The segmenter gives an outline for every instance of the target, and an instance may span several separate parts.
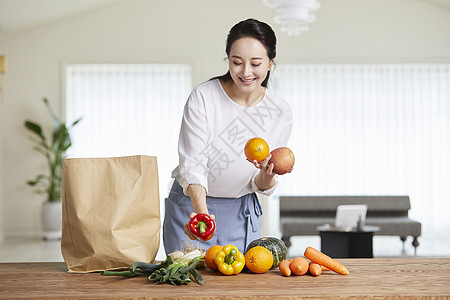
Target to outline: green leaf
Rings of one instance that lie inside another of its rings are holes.
[[[45,141],[45,138],[42,132],[41,126],[36,123],[35,123],[31,121],[27,120],[24,124],[26,128],[37,135],[44,141]]]
[[[66,124],[61,124],[59,127],[55,128],[55,129],[53,133],[53,139],[52,148],[53,152],[58,153],[64,152],[66,150],[70,147],[70,140],[69,133],[65,125]]]
[[[31,186],[34,186],[38,183],[40,182],[36,180],[31,181],[33,180],[29,180],[28,182],[27,180],[27,184]]]
[[[78,123],[83,119],[81,118],[80,118],[74,122],[71,127],[72,127]]]
[[[43,101],[45,104],[49,113],[51,116],[55,124],[55,128],[56,127],[62,123],[58,117],[57,117],[52,108],[48,100],[49,99],[44,98]]]
[[[27,184],[31,186],[34,186],[39,183],[43,183],[47,180],[48,176],[46,175],[40,174],[39,176],[38,174],[34,180],[31,180],[27,181]]]

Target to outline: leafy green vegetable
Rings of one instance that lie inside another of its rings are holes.
[[[206,282],[199,272],[195,269],[199,261],[204,257],[199,250],[193,250],[174,260],[170,254],[162,263],[155,264],[140,262],[133,262],[129,269],[120,271],[104,271],[100,272],[101,275],[110,276],[132,277],[137,276],[148,276],[148,279],[153,282],[168,283],[174,285],[186,284],[191,282],[190,276],[191,274],[193,278],[198,284],[202,285]]]

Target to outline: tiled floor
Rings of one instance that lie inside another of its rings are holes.
[[[0,262],[60,262],[64,261],[60,250],[60,240],[54,240],[45,241],[38,238],[7,238],[4,242],[0,242]],[[398,237],[389,237],[375,236],[373,241],[374,257],[414,257],[414,249],[411,244],[412,240],[408,239],[405,244],[405,251],[402,251],[402,243]],[[419,240],[420,244],[417,251],[417,257],[450,257],[450,236],[437,236],[433,237],[421,237]],[[320,237],[299,237],[292,237],[292,245],[289,249],[288,254],[289,257],[301,256],[307,246],[311,246],[320,249]]]
[[[0,262],[59,262],[64,261],[60,249],[60,240],[45,240],[38,238],[6,238],[3,242],[0,243]]]

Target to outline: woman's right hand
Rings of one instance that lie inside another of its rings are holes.
[[[189,226],[189,221],[188,221],[184,226],[184,232],[191,240],[195,240],[198,238],[190,231]],[[197,214],[194,212],[192,212],[189,217],[189,220],[191,219]],[[215,220],[215,215],[210,215],[211,219],[214,220]]]
[[[194,211],[196,211],[200,213],[204,213],[209,215],[208,208],[206,202],[206,188],[199,184],[190,184],[187,189],[188,194],[191,199],[193,206]],[[189,221],[184,225],[184,231],[187,236],[192,240],[197,239],[195,235],[190,231],[189,226]],[[191,219],[198,213],[192,212],[189,216],[189,220]],[[210,214],[211,219],[215,221],[215,216]]]

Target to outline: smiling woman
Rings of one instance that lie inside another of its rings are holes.
[[[238,65],[242,63],[242,58],[239,53],[244,53],[245,55],[254,54],[246,59],[254,60],[253,65],[257,66],[267,59],[269,62],[268,70],[266,75],[260,85],[267,88],[270,77],[270,70],[276,55],[276,47],[277,39],[272,29],[268,26],[257,26],[258,22],[259,21],[250,19],[245,22],[242,22],[233,27],[230,31],[228,36],[225,50],[229,61],[229,70],[226,74],[213,78],[218,79],[225,83],[232,80],[231,71],[233,64],[237,64]],[[248,53],[243,46],[252,46]],[[231,53],[233,44],[235,53]],[[253,32],[250,30],[256,30]]]
[[[232,81],[228,80],[222,84],[227,94],[237,103],[249,107],[259,103],[264,95],[265,91],[263,84],[267,77],[274,61],[268,58],[267,51],[264,45],[256,39],[247,37],[236,40],[233,45],[230,52],[229,67],[229,71]]]
[[[246,159],[244,152],[246,142],[253,137],[260,137],[273,147],[285,146],[289,139],[292,128],[293,120],[289,105],[266,87],[270,71],[276,52],[276,40],[275,33],[268,24],[252,19],[248,19],[235,24],[229,32],[226,45],[226,52],[229,63],[229,70],[225,75],[216,77],[195,87],[185,104],[178,144],[179,163],[172,174],[175,181],[166,203],[166,211],[164,223],[164,243],[167,254],[177,249],[186,238],[196,239],[187,228],[186,219],[200,213],[209,215],[217,221],[216,234],[208,241],[198,241],[198,245],[206,249],[217,244],[232,244],[242,251],[253,240],[260,237],[262,209],[255,192],[270,196],[277,186],[277,177],[273,171],[274,165],[268,163],[270,156],[266,154],[260,161]]]

